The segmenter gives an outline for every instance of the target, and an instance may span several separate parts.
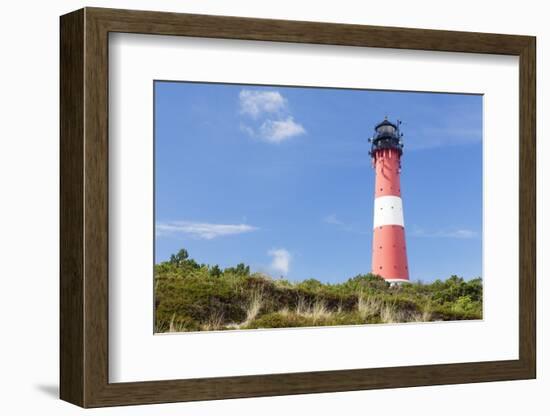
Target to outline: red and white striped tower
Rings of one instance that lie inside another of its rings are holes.
[[[376,126],[374,138],[368,140],[372,143],[370,153],[375,171],[375,191],[372,258],[372,273],[379,275],[392,284],[408,282],[409,278],[404,226],[403,207],[401,196],[400,176],[401,168],[401,156],[403,152],[402,135],[399,130],[399,121],[395,125],[386,119]]]

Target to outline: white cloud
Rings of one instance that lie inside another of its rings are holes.
[[[240,111],[242,113],[250,116],[256,118],[264,113],[277,113],[285,109],[287,101],[278,91],[266,91],[242,90],[239,95]]]
[[[466,239],[472,239],[477,237],[478,233],[473,230],[461,228],[447,230],[427,231],[419,227],[414,226],[412,230],[412,235],[416,237],[422,237],[443,238]]]
[[[287,275],[289,270],[291,258],[291,254],[287,250],[283,248],[273,249],[268,251],[268,255],[272,257],[272,261],[270,266],[273,270],[282,274],[283,275]]]
[[[157,236],[161,236],[171,234],[183,234],[202,239],[210,240],[220,237],[251,232],[256,230],[259,228],[245,224],[217,224],[186,221],[174,221],[176,222],[160,223],[156,223],[156,230]]]
[[[446,232],[441,233],[442,236],[450,238],[469,239],[474,238],[478,235],[475,231],[467,229],[456,229],[458,230],[454,230]]]
[[[301,124],[295,122],[293,118],[290,116],[283,120],[266,120],[259,128],[260,138],[272,143],[280,143],[293,137],[304,134],[306,132],[304,128]]]
[[[266,142],[276,144],[286,141],[292,138],[306,133],[305,127],[296,121],[295,121],[288,107],[288,101],[280,92],[276,91],[250,90],[241,90],[239,94],[240,113],[254,119],[240,123],[240,130],[252,137],[257,138]]]
[[[253,128],[243,123],[241,123],[240,126],[240,130],[252,137],[256,137],[256,133]]]
[[[339,220],[335,214],[331,214],[323,218],[323,222],[328,224],[337,225],[344,225],[344,223],[340,220]]]

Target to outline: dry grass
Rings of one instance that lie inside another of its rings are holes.
[[[175,321],[176,314],[174,313],[171,318],[169,326],[169,332],[177,332],[176,329],[175,324],[174,320]]]
[[[295,313],[299,315],[305,315],[308,313],[309,307],[308,303],[306,301],[303,297],[299,297],[298,301],[296,306]]]
[[[244,322],[238,326],[246,326],[250,324],[258,315],[264,303],[264,299],[263,292],[257,290],[257,291],[252,292],[249,302],[246,309],[246,318]]]
[[[421,312],[423,313],[417,313],[413,314],[410,320],[412,322],[427,322],[431,321],[431,313]]]
[[[164,321],[159,322],[157,321],[155,325],[155,333],[160,333],[169,332],[169,324],[168,324]]]
[[[358,297],[357,306],[357,310],[363,320],[367,320],[370,317],[372,317],[380,313],[382,308],[382,302],[378,299],[360,294]]]
[[[383,323],[401,323],[407,321],[406,317],[404,313],[396,309],[395,305],[390,304],[386,302],[382,307],[380,311],[380,318]]]
[[[311,304],[307,303],[303,298],[299,298],[298,301],[295,312],[298,315],[308,318],[312,319],[314,323],[322,320],[326,320],[330,318],[334,313],[327,308],[326,302],[322,300],[318,300]]]
[[[331,317],[333,313],[328,309],[325,302],[321,300],[317,300],[314,304],[311,309],[311,318],[312,318],[314,322],[316,322],[320,320],[327,319]]]
[[[205,324],[201,325],[201,330],[205,331],[209,331],[225,329],[223,313],[219,312],[215,312],[210,316]]]
[[[252,322],[257,318],[261,310],[264,305],[264,296],[262,290],[257,290],[252,292],[245,307],[246,311],[246,318],[243,322],[239,323],[234,323],[226,325],[227,328],[234,329],[238,329],[245,328]]]
[[[414,314],[411,320],[414,322],[427,322],[432,321],[433,316],[432,311],[431,303],[427,303],[429,304],[424,305],[422,309],[422,312]]]
[[[176,318],[176,314],[173,314],[169,323],[168,330],[164,332],[186,332],[187,330],[183,322],[177,321]]]

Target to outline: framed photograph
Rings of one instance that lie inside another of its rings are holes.
[[[535,37],[91,8],[84,8],[61,17],[61,383],[60,398],[83,407],[93,407],[524,379],[536,378],[535,287],[536,208],[535,175]]]

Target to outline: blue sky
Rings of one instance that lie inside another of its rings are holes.
[[[467,279],[481,276],[482,262],[482,97],[478,95],[446,94],[290,87],[167,82],[155,82],[155,190],[156,262],[165,260],[180,248],[186,248],[197,262],[227,267],[242,262],[250,265],[252,270],[296,280],[311,278],[334,283],[370,271],[373,210],[374,174],[368,153],[374,126],[385,117],[402,120],[405,147],[402,162],[402,193],[411,280],[430,281],[456,274]]]

